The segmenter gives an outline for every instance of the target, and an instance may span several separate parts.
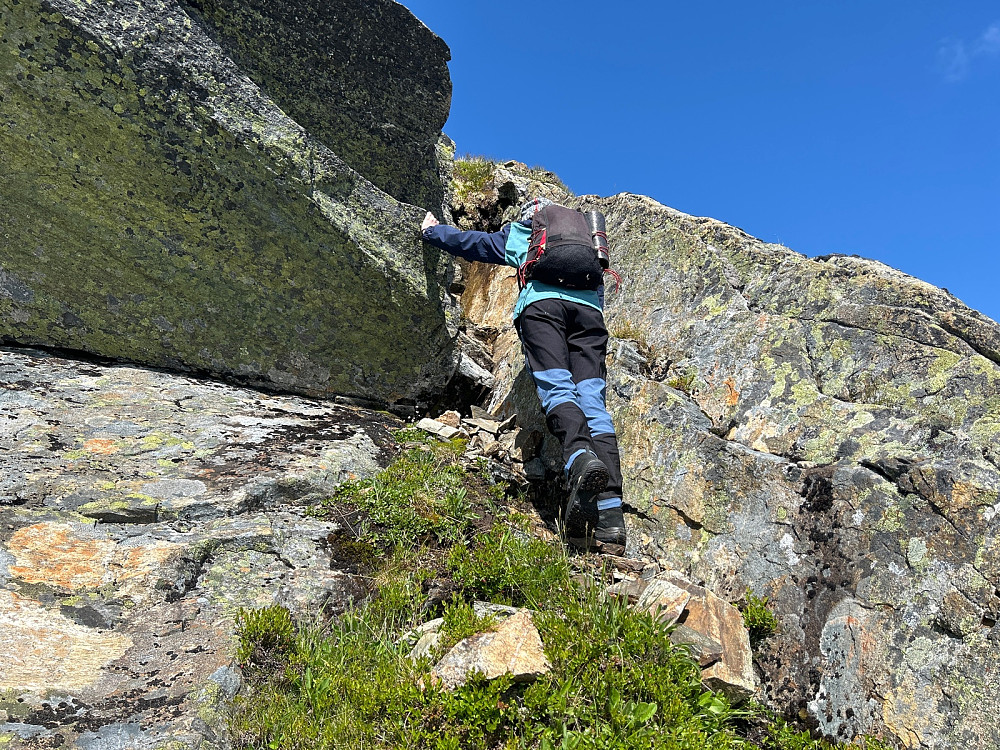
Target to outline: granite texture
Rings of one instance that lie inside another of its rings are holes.
[[[0,349],[0,631],[0,748],[228,748],[226,708],[242,683],[234,658],[236,610],[279,604],[306,618],[321,612],[335,615],[368,592],[368,581],[347,571],[327,541],[337,525],[308,517],[305,506],[329,495],[345,479],[368,476],[386,465],[394,445],[387,429],[399,423],[387,415],[293,396],[278,396],[162,372],[72,360],[31,352]]]
[[[721,221],[685,215],[644,196],[623,194],[608,198],[566,196],[566,201],[606,213],[614,267],[624,276],[621,290],[607,292],[606,319],[610,330],[608,399],[622,448],[630,554],[645,554],[735,603],[748,587],[769,598],[781,624],[755,653],[763,698],[776,709],[806,721],[827,736],[841,740],[880,732],[908,748],[991,748],[1000,745],[998,675],[1000,660],[1000,559],[997,540],[1000,507],[1000,326],[942,290],[874,261],[839,254],[811,259],[779,245],[764,243]],[[546,428],[513,334],[503,324],[516,292],[505,269],[480,269],[466,286],[467,316],[496,331],[493,414],[516,414],[523,429],[545,437],[539,454],[551,477],[558,475],[558,450]],[[497,168],[497,181],[523,191],[530,171],[507,164]],[[492,202],[480,200],[480,216],[502,216],[515,201],[499,198],[499,189]],[[502,176],[519,171],[520,181]]]
[[[200,12],[172,0],[124,4],[57,0],[0,0],[0,242],[0,341],[59,347],[150,365],[199,372],[307,395],[340,395],[404,407],[422,403],[441,390],[457,366],[455,310],[446,291],[447,263],[420,242],[417,229],[424,210],[394,199],[353,168],[343,154],[372,151],[376,162],[411,175],[415,183],[393,187],[397,194],[418,197],[424,184],[439,184],[434,155],[446,105],[445,46],[403,8],[391,2],[333,7],[232,5],[232,14],[203,3]],[[380,97],[413,86],[413,94],[394,116],[424,129],[410,155],[427,164],[416,170],[389,153],[411,138],[362,93],[376,86],[373,69],[394,82]],[[332,63],[313,72],[317,88],[302,92],[303,119],[327,122],[317,135],[293,117],[281,94],[303,71],[304,57],[333,51]],[[354,98],[353,108],[369,110],[395,144],[375,145],[322,113],[332,109],[351,112],[337,96]],[[263,61],[240,46],[287,56],[271,62],[292,78],[280,81],[253,67]],[[284,42],[297,8],[304,24],[315,13],[314,35],[299,36],[299,46]],[[313,47],[334,21],[354,31],[353,41]],[[391,70],[350,50],[376,38]],[[420,86],[441,89],[432,108],[419,101]],[[424,56],[434,75],[415,65]],[[355,61],[338,66],[337,54]]]

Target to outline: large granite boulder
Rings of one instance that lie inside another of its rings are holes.
[[[313,395],[338,394],[386,403],[417,402],[438,391],[456,366],[450,306],[441,304],[446,265],[420,242],[417,229],[424,210],[397,201],[365,177],[408,199],[434,202],[438,174],[432,154],[448,104],[447,48],[396,3],[311,4],[197,3],[197,8],[172,0],[128,4],[41,0],[0,0],[0,337],[7,342],[68,348],[153,365],[194,370]]]
[[[193,11],[191,16],[208,24],[210,34],[257,85],[288,115],[379,188],[404,202],[436,209],[443,201],[443,192],[436,161],[436,147],[450,109],[451,83],[447,65],[451,53],[446,44],[400,4],[391,0],[339,0],[335,2],[304,1],[275,3],[262,0],[189,0],[182,4]]]
[[[631,526],[630,551],[650,555],[735,602],[748,587],[770,598],[781,620],[779,632],[762,644],[756,659],[765,699],[778,710],[801,716],[832,738],[882,732],[909,748],[1000,747],[998,672],[1000,661],[1000,557],[997,539],[1000,502],[1000,326],[943,291],[874,261],[844,256],[808,258],[781,246],[761,242],[722,222],[688,216],[642,196],[626,195],[576,200],[606,213],[614,264],[625,280],[620,291],[608,293],[607,320],[612,333],[608,400],[620,435]],[[506,268],[470,276],[463,301],[472,320],[500,330],[495,348],[497,389],[490,407],[497,414],[517,412],[522,425],[546,434],[538,404],[511,331],[502,332],[517,286]],[[547,437],[540,456],[557,472],[558,452]],[[497,180],[520,187],[516,175]]]
[[[237,609],[280,604],[307,618],[321,611],[335,615],[367,593],[368,580],[355,574],[353,558],[341,558],[331,536],[336,524],[307,517],[304,506],[326,496],[343,480],[372,474],[388,463],[393,419],[385,414],[292,396],[276,395],[134,367],[113,367],[0,348],[0,636],[0,748],[70,747],[93,750],[227,747],[226,709],[242,682],[235,655],[234,619]]]

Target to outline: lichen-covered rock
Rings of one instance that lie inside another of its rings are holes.
[[[402,5],[392,0],[339,0],[335,2],[267,2],[263,0],[185,0],[194,17],[209,24],[211,35],[242,69],[287,114],[352,167],[385,192],[404,202],[435,209],[442,204],[443,192],[435,152],[450,107],[451,83],[447,65],[451,53],[446,44]]]
[[[337,525],[306,517],[302,505],[328,496],[345,479],[373,474],[389,460],[391,416],[290,396],[279,396],[130,367],[113,367],[0,348],[0,586],[0,746],[101,748],[226,747],[225,708],[241,684],[233,663],[235,610],[279,603],[298,613],[339,612],[366,592],[366,583],[338,561],[329,539]]]
[[[157,366],[202,371],[311,395],[346,395],[387,403],[420,401],[438,392],[457,365],[451,308],[442,287],[447,264],[421,244],[417,230],[423,211],[395,200],[352,169],[339,154],[365,155],[388,172],[371,175],[416,201],[437,178],[432,155],[447,106],[444,46],[420,23],[392,1],[306,8],[300,4],[196,3],[197,9],[174,0],[134,3],[85,3],[72,0],[0,0],[0,200],[0,337],[7,342],[63,347]],[[362,110],[384,127],[385,141],[372,146],[371,121],[350,134],[348,124]],[[398,88],[412,92],[396,99],[394,116],[379,114]],[[403,141],[413,141],[410,161],[396,156]],[[409,189],[397,179],[404,172],[415,176]],[[297,105],[285,100],[290,87],[296,87]],[[357,52],[367,44],[374,61]],[[311,84],[297,88],[308,69]],[[341,28],[343,37],[319,39]],[[293,119],[296,106],[308,125]]]
[[[606,316],[611,332],[609,402],[619,434],[631,528],[630,544],[691,578],[735,602],[748,586],[770,597],[781,624],[757,654],[764,695],[776,709],[806,716],[823,732],[837,739],[884,731],[913,748],[990,748],[1000,745],[1000,694],[995,689],[1000,661],[1000,558],[997,541],[1000,504],[1000,326],[939,289],[873,261],[839,255],[810,259],[781,246],[764,243],[716,220],[688,216],[641,196],[624,194],[610,198],[583,197],[575,202],[606,213],[614,265],[625,278],[620,292],[609,291]],[[515,342],[499,336],[493,413],[518,413],[522,426],[545,434],[540,410]],[[508,311],[513,291],[503,268],[470,285],[470,319],[490,325]],[[555,468],[557,452],[548,438],[541,454]]]

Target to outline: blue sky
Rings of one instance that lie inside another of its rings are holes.
[[[970,306],[1000,321],[1000,3],[994,1],[838,0],[680,3],[563,1],[516,4],[463,0],[403,0],[403,4],[450,45],[454,101],[446,129],[460,152],[517,160],[553,169],[576,194],[641,193],[684,212],[721,219],[767,241],[780,242],[809,256],[841,251],[874,258],[950,291]]]

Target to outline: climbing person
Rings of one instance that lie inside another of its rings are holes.
[[[612,419],[606,408],[606,356],[608,336],[603,317],[604,288],[601,257],[608,257],[602,216],[596,211],[600,227],[580,224],[585,214],[559,206],[544,198],[535,198],[521,206],[519,220],[507,223],[498,232],[464,231],[441,223],[428,211],[421,226],[423,241],[465,260],[517,267],[521,289],[513,311],[514,325],[550,429],[562,444],[564,473],[570,489],[559,520],[570,532],[582,526],[604,552],[621,553],[627,541],[622,505],[622,480],[618,447]]]

